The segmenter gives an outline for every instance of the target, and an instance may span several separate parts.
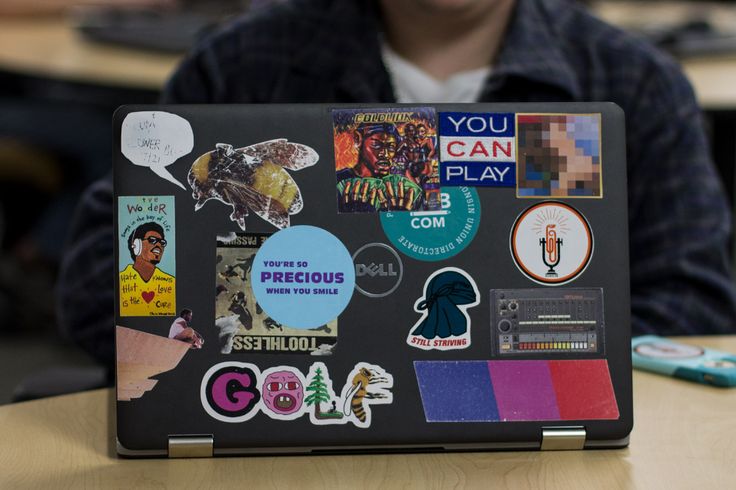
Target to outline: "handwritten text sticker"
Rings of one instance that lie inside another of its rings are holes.
[[[175,178],[166,168],[181,157],[188,154],[193,150],[194,138],[192,128],[189,122],[180,116],[170,113],[161,111],[142,111],[128,114],[123,121],[121,131],[121,151],[133,164],[150,168],[156,175],[175,184],[184,189],[184,185]]]

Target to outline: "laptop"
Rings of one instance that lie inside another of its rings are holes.
[[[223,455],[511,449],[573,449],[626,447],[632,426],[632,403],[625,136],[623,111],[611,103],[506,103],[502,104],[345,105],[194,105],[121,107],[114,115],[114,172],[116,259],[117,442],[121,456],[200,457]]]

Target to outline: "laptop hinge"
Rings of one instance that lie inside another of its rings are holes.
[[[579,426],[573,427],[542,427],[542,435],[541,450],[580,450],[584,448],[586,436],[586,431],[584,427]]]
[[[193,458],[212,457],[213,453],[214,439],[212,435],[170,435],[168,439],[168,458]]]

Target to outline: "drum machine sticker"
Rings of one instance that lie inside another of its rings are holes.
[[[373,298],[379,298],[387,296],[394,292],[400,284],[403,277],[403,264],[399,255],[394,249],[384,243],[369,243],[359,248],[352,257],[355,266],[356,290],[366,296]]]
[[[120,196],[118,200],[118,238],[119,312],[121,317],[136,316],[173,316],[177,314],[176,305],[176,273],[174,196]]]
[[[516,265],[528,278],[537,283],[545,285],[560,285],[572,281],[585,270],[593,253],[593,236],[590,226],[582,214],[567,204],[556,202],[542,202],[527,209],[518,217],[511,230],[510,243],[511,252]]]
[[[312,364],[306,377],[296,368],[289,366],[272,367],[261,373],[255,364],[236,362],[223,362],[212,367],[204,374],[200,387],[200,396],[204,411],[217,420],[229,423],[239,423],[252,419],[259,411],[275,420],[295,420],[308,413],[311,424],[319,425],[343,425],[349,423],[361,428],[370,427],[372,420],[372,409],[373,405],[392,404],[393,377],[379,366],[363,362],[357,363],[349,374],[339,396],[335,394],[332,381],[325,365],[319,362]]]
[[[228,144],[217,144],[215,149],[198,157],[192,165],[188,175],[188,181],[196,201],[195,211],[200,209],[208,200],[215,199],[231,207],[230,219],[245,232],[246,226],[246,217],[251,211],[277,228],[282,229],[290,225],[290,216],[299,213],[304,205],[300,189],[289,173],[285,169],[296,171],[315,165],[320,157],[311,147],[302,144],[289,142],[285,139],[275,139],[236,149]]]
[[[603,359],[588,359],[584,360],[501,360],[479,361],[413,361],[425,416],[426,422],[492,422],[525,421],[614,420],[619,418],[619,411],[607,361]]]
[[[332,112],[334,124],[334,142],[337,188],[337,204],[339,213],[361,213],[391,210],[436,210],[440,208],[438,163],[436,147],[436,113],[432,107],[414,108],[348,109],[337,109]]]
[[[517,114],[517,170],[518,176],[517,197],[540,198],[550,197],[565,198],[600,198],[604,195],[602,191],[601,150],[601,114]]]
[[[469,113],[448,112],[439,114],[440,126],[440,185],[472,186],[513,187],[516,182],[515,147],[515,122],[513,113]]]
[[[299,225],[279,231],[266,240],[255,255],[251,275],[251,285],[255,299],[266,314],[279,323],[299,329],[308,329],[320,327],[336,319],[348,305],[355,289],[355,269],[349,252],[338,238],[325,230],[313,226]]]
[[[224,354],[237,353],[299,353],[315,355],[329,355],[333,353],[337,343],[338,327],[336,318],[315,328],[305,329],[292,328],[275,320],[267,314],[256,300],[251,283],[251,273],[256,255],[261,246],[272,235],[264,233],[231,233],[217,238],[216,284],[215,299],[215,324],[219,331],[220,352]]]
[[[479,304],[480,296],[476,283],[469,274],[462,270],[454,267],[447,267],[434,272],[425,283],[423,296],[416,301],[413,309],[422,316],[411,329],[406,341],[408,345],[424,350],[450,350],[467,348],[471,343],[471,320],[468,314],[468,309]]]
[[[471,243],[479,227],[481,215],[480,200],[475,189],[468,187],[448,187],[442,189],[441,196],[442,209],[437,211],[395,212],[380,213],[380,219],[384,232],[392,244],[402,253],[415,259],[426,261],[441,261],[457,255]]]

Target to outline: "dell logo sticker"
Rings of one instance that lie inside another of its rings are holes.
[[[366,296],[373,298],[385,297],[394,292],[400,284],[403,274],[403,264],[398,253],[388,245],[381,243],[369,243],[358,249],[352,256],[355,268],[356,283],[355,287],[357,291]]]

